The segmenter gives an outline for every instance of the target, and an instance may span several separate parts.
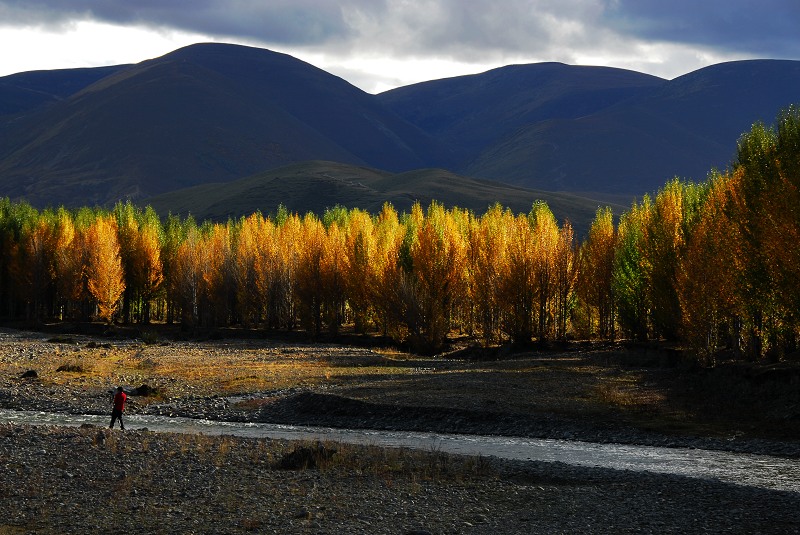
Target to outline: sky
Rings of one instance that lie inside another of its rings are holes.
[[[0,0],[0,76],[33,70],[100,66],[141,62],[196,42],[225,42],[255,46],[289,54],[343,78],[370,93],[432,79],[482,72],[502,65],[555,61],[576,65],[602,65],[635,70],[670,79],[718,62],[755,58],[800,59],[800,0],[8,0]]]

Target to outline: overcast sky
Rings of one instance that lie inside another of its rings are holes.
[[[501,65],[547,61],[627,68],[671,79],[707,65],[732,60],[758,58],[800,59],[800,0],[150,0],[0,0],[0,75],[33,70],[133,63],[159,56],[190,43],[213,41],[252,45],[288,53],[335,74],[372,93],[425,80],[485,71]]]

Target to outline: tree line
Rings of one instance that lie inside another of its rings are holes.
[[[646,195],[616,220],[609,208],[599,208],[585,239],[578,243],[568,220],[559,225],[546,203],[536,201],[528,214],[516,214],[496,204],[481,215],[435,203],[400,214],[388,203],[378,215],[337,206],[320,215],[290,213],[282,207],[273,215],[254,214],[222,224],[170,216],[162,221],[152,209],[121,202],[112,209],[35,209],[26,203],[0,200],[0,314],[8,319],[86,321],[93,319],[146,324],[155,321],[181,324],[188,329],[210,331],[230,324],[256,329],[305,329],[313,336],[338,333],[345,324],[360,333],[379,332],[420,351],[438,351],[455,330],[488,345],[575,338],[673,339],[693,347],[701,360],[711,365],[721,349],[744,358],[778,357],[797,349],[800,278],[800,116],[795,106],[781,113],[774,128],[758,124],[740,138],[735,162],[727,173],[714,172],[700,185],[673,179],[652,197]]]

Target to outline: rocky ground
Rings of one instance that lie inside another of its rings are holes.
[[[86,533],[109,529],[185,533],[656,533],[799,533],[800,495],[670,476],[571,467],[556,463],[520,463],[338,445],[325,446],[225,437],[192,437],[147,432],[0,425],[0,533]],[[622,365],[617,347],[525,354],[492,361],[464,352],[425,359],[381,349],[255,340],[144,343],[136,339],[46,335],[0,330],[0,408],[108,414],[110,388],[120,383],[133,393],[128,411],[239,420],[515,435],[712,448],[800,456],[796,433],[797,389],[790,376],[786,393],[760,376],[737,395],[762,396],[770,390],[779,402],[755,406],[756,417],[736,408],[718,379],[703,379],[706,405],[691,412],[689,380],[669,366]],[[306,453],[306,462],[293,461],[292,453]]]
[[[559,464],[499,462],[426,453],[400,452],[331,444],[337,451],[310,469],[297,464],[282,468],[280,462],[303,447],[318,453],[316,446],[226,437],[196,437],[134,431],[0,426],[0,533],[96,533],[107,531],[146,533],[295,533],[360,534],[665,533],[798,533],[800,495],[685,478],[574,467]]]

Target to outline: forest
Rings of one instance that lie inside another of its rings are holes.
[[[114,208],[36,209],[24,202],[0,201],[0,318],[37,324],[54,321],[97,321],[146,324],[157,322],[177,323],[190,332],[212,332],[225,326],[270,330],[304,329],[311,338],[348,331],[383,334],[417,352],[439,352],[455,332],[487,346],[573,339],[665,340],[690,347],[701,365],[713,365],[721,354],[744,359],[778,359],[797,350],[800,298],[800,111],[794,105],[780,114],[774,126],[756,124],[739,139],[735,160],[726,172],[712,171],[702,184],[673,179],[652,196],[646,195],[617,217],[607,208],[600,208],[585,238],[578,241],[568,220],[559,225],[546,203],[535,202],[528,214],[515,214],[497,204],[480,214],[435,203],[400,214],[388,203],[378,215],[336,206],[319,215],[290,213],[281,207],[272,215],[257,213],[221,224],[171,216],[162,220],[152,209],[119,202]]]

